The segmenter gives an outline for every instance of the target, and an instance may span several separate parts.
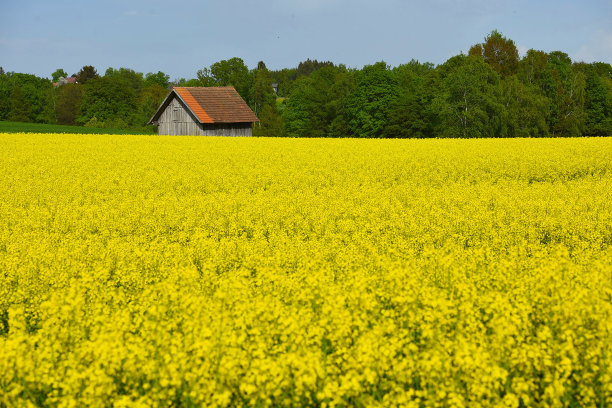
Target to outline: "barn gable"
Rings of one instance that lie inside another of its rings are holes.
[[[252,136],[251,125],[259,120],[233,87],[174,87],[160,106],[149,122],[158,125],[158,134],[175,135],[201,135]]]

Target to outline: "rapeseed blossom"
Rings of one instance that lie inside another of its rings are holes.
[[[191,406],[524,407],[612,406],[612,139],[415,140],[354,140],[1,134],[0,148],[0,406],[107,407]]]

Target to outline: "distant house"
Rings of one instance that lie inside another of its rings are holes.
[[[275,94],[279,93],[278,92],[278,83],[272,83],[271,86],[272,84],[272,88]]]
[[[148,123],[158,125],[158,134],[163,135],[191,135],[214,136],[252,136],[252,124],[259,121],[256,116],[233,87],[174,87],[162,103]]]
[[[72,76],[74,77],[59,77],[58,82],[53,84],[55,85],[53,86],[59,86],[67,84],[73,84],[77,83],[76,78],[76,77]]]

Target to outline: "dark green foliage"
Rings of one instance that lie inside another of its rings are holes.
[[[373,65],[366,66],[355,75],[355,86],[352,92],[347,96],[346,101],[345,115],[349,124],[351,136],[369,138],[383,136],[383,131],[389,122],[391,107],[397,103],[399,96],[399,84],[397,78],[384,62],[379,62]]]
[[[251,98],[252,76],[244,62],[241,58],[234,57],[228,60],[222,60],[211,65],[210,68],[205,68],[198,71],[197,75],[200,82],[200,86],[233,86],[243,99],[249,102]]]
[[[31,114],[30,105],[26,101],[20,86],[15,86],[12,90],[9,103],[10,105],[10,113],[8,119],[12,121],[25,122],[29,122]]]
[[[494,137],[499,136],[499,132],[502,128],[501,115],[503,108],[499,101],[501,97],[499,76],[480,56],[472,56],[464,58],[461,65],[456,65],[457,61],[453,61],[453,68],[443,80],[441,86],[441,91],[433,102],[434,107],[440,114],[441,125],[436,134],[441,137],[459,137],[463,138],[480,137]]]
[[[586,79],[585,94],[585,108],[586,118],[584,134],[593,136],[600,135],[612,135],[612,67],[608,64],[597,63],[588,65],[583,63],[581,64],[576,64],[575,68],[584,74]]]
[[[586,84],[584,74],[577,70],[572,69],[571,60],[564,52],[556,51],[549,54],[548,64],[545,69],[545,82],[543,88],[546,96],[550,98],[552,103],[551,108],[552,113],[550,121],[550,126],[553,133],[559,136],[580,136],[583,128],[586,117],[584,110],[585,94],[585,90]]]
[[[272,77],[264,62],[260,61],[257,66],[257,68],[253,73],[252,105],[256,114],[261,122],[254,124],[253,131],[253,135],[258,136],[279,137],[284,136],[284,125],[280,114],[277,107],[276,97],[272,87]]]
[[[59,124],[72,125],[76,125],[81,109],[81,103],[83,92],[82,86],[75,84],[67,84],[59,87],[57,91],[57,96],[55,110],[57,122]]]
[[[390,108],[388,121],[384,130],[385,137],[396,138],[408,138],[413,137],[420,138],[433,136],[433,130],[435,119],[435,114],[431,109],[431,101],[434,95],[433,89],[436,78],[433,66],[427,63],[422,64],[412,60],[409,64],[401,65],[392,70],[398,79],[400,94],[396,101]]]
[[[274,105],[267,105],[266,103],[258,114],[260,120],[260,124],[255,124],[253,130],[253,136],[279,137],[285,136],[283,121],[277,109]]]
[[[84,85],[84,94],[81,106],[81,115],[77,121],[81,124],[85,124],[95,117],[99,121],[106,121],[111,120],[118,123],[135,124],[134,115],[136,111],[137,103],[137,93],[133,87],[125,86],[124,82],[107,76],[91,79]]]
[[[276,103],[275,100],[276,99],[272,87],[271,75],[261,60],[258,66],[258,68],[254,73],[253,89],[252,94],[254,110],[256,114],[263,109],[264,105],[268,105],[274,107]]]
[[[319,61],[315,59],[313,60],[307,59],[307,60],[299,63],[295,73],[296,77],[304,76],[308,76],[314,72],[326,66],[330,67],[334,67],[333,63],[329,61]]]
[[[90,127],[52,124],[27,123],[21,122],[0,121],[0,133],[17,133],[21,132],[26,133],[65,133],[88,134],[157,134],[157,129],[153,126],[136,127],[129,129],[94,128]]]
[[[518,75],[523,83],[537,87],[540,95],[548,98],[549,105],[548,109],[547,122],[550,132],[557,136],[580,136],[583,132],[587,117],[585,111],[585,90],[586,86],[585,75],[580,69],[573,67],[571,60],[567,54],[557,51],[547,54],[542,51],[530,50],[520,63]]]
[[[45,78],[40,78],[30,74],[14,73],[10,72],[0,76],[0,120],[7,120],[10,118],[21,121],[29,122],[46,123],[52,122],[54,114],[53,109],[53,87],[51,82]]]
[[[80,84],[84,84],[90,80],[93,79],[98,78],[99,76],[95,68],[94,67],[90,65],[91,66],[83,66],[81,70],[76,74],[76,81]]]
[[[348,130],[348,125],[342,123],[345,112],[345,105],[346,95],[350,93],[352,89],[351,73],[344,67],[336,67],[326,66],[316,71],[309,76],[302,76],[295,81],[291,95],[287,103],[287,108],[284,113],[287,135],[294,137],[313,137],[346,136],[347,133],[338,134],[338,129]]]
[[[138,102],[138,114],[134,121],[137,126],[143,126],[149,121],[160,105],[168,93],[167,88],[155,83],[145,87],[141,93]]]
[[[109,78],[114,80],[114,82],[119,83],[125,87],[131,87],[136,94],[138,95],[141,91],[144,85],[143,74],[128,68],[120,68],[118,69],[108,68],[105,73],[104,78]]]
[[[161,71],[156,72],[158,73],[146,73],[144,80],[144,85],[147,86],[158,85],[166,89],[169,87],[170,83],[169,81],[170,77],[166,74]]]
[[[486,37],[484,43],[475,45],[470,48],[469,55],[477,55],[482,57],[500,76],[505,77],[516,73],[519,65],[519,58],[518,51],[513,41],[505,37],[495,29]]]
[[[278,90],[277,97],[288,97],[291,92],[292,86],[297,76],[295,68],[289,69],[285,68],[277,71],[270,71],[272,79],[272,82],[278,84]]]
[[[544,81],[545,70],[548,63],[548,56],[545,52],[536,50],[530,49],[524,58],[520,61],[518,74],[522,82],[532,85],[541,86]]]
[[[501,85],[502,121],[498,136],[503,137],[544,137],[549,135],[547,121],[549,110],[550,100],[544,96],[540,94],[535,86],[522,83],[516,75],[503,79]]]

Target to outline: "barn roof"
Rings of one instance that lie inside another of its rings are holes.
[[[160,106],[149,122],[150,123],[158,119],[173,98],[176,97],[182,101],[200,123],[234,123],[255,122],[259,121],[256,116],[238,93],[233,87],[174,87]]]

